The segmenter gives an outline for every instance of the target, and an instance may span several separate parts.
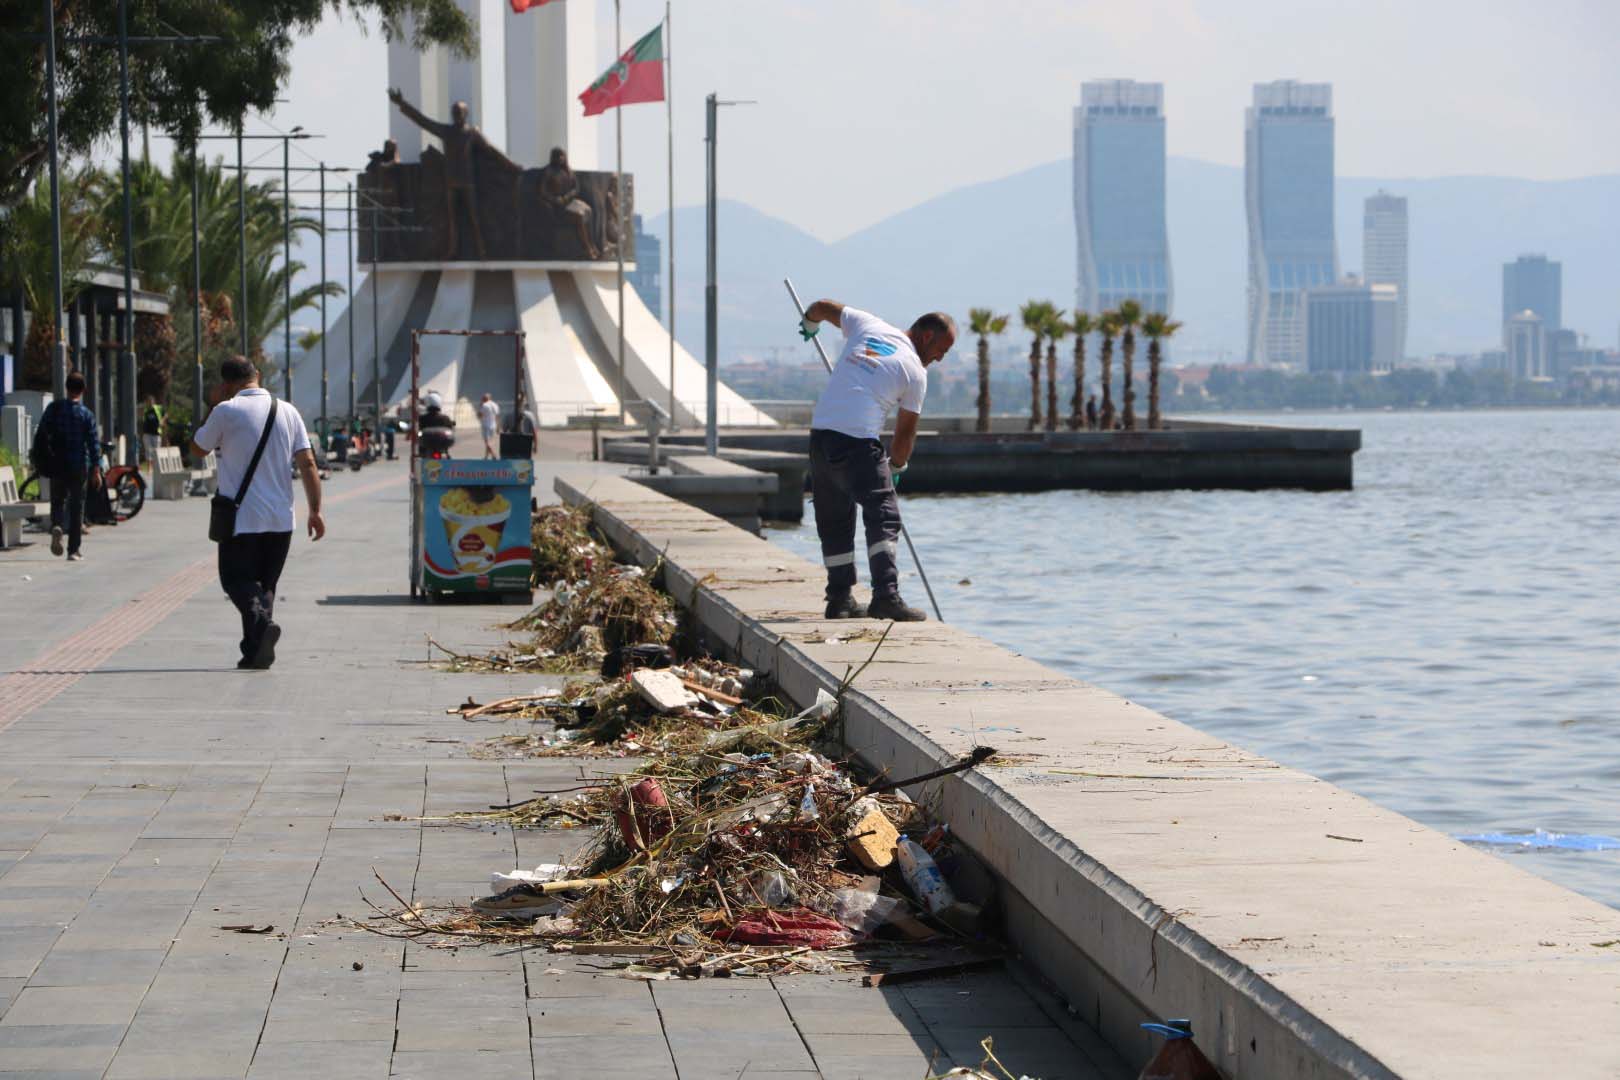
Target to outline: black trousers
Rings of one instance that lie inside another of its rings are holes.
[[[898,596],[897,544],[900,528],[900,514],[886,452],[880,440],[855,438],[836,431],[817,429],[810,432],[810,460],[815,519],[828,578],[828,598],[848,593],[856,582],[855,517],[858,506],[864,522],[873,596]]]
[[[81,544],[87,476],[85,472],[63,472],[50,479],[50,520],[53,528],[62,528],[68,533],[67,554],[80,552]]]
[[[229,540],[218,544],[218,573],[223,589],[241,615],[243,635],[240,645],[242,656],[249,659],[255,654],[266,629],[272,622],[276,588],[288,554],[292,536],[290,532],[238,534]]]

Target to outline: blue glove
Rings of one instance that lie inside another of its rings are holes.
[[[799,330],[800,335],[803,340],[808,342],[816,336],[820,328],[820,323],[802,317]]]
[[[902,477],[909,467],[909,463],[898,467],[891,467],[891,486],[898,491]]]

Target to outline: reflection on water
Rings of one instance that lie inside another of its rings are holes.
[[[1354,492],[1055,493],[904,498],[904,514],[948,619],[994,641],[1210,732],[1325,778],[1454,835],[1533,833],[1620,834],[1620,412],[1546,412],[1361,414],[1256,418],[1261,421],[1363,428]],[[1620,907],[1620,852],[1528,845],[1491,847],[1526,869]],[[814,527],[769,534],[780,544],[815,557]],[[920,582],[907,576],[909,602],[924,604]]]

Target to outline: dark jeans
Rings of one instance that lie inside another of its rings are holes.
[[[878,439],[859,439],[832,430],[812,430],[810,436],[810,463],[816,525],[828,576],[828,599],[850,592],[856,580],[855,519],[857,505],[863,518],[874,597],[898,595],[897,544],[900,527],[899,509],[885,449]]]
[[[253,658],[266,629],[272,621],[276,587],[288,556],[292,534],[285,532],[240,534],[218,545],[218,573],[223,589],[241,614],[243,636],[239,647],[244,658]]]
[[[50,516],[52,528],[64,528],[68,538],[67,554],[80,552],[87,476],[85,472],[64,472],[50,479]]]

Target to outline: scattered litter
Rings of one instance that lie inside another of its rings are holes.
[[[364,962],[357,960],[353,962],[351,966],[353,971],[362,971],[364,968]]]
[[[1348,842],[1357,843],[1362,843],[1365,841],[1361,838],[1358,838],[1335,834],[1324,834],[1326,838]]]
[[[261,935],[269,934],[274,930],[274,926],[269,924],[241,924],[220,926],[220,929],[240,934]]]
[[[1141,1023],[1141,1028],[1162,1036],[1166,1040],[1152,1060],[1141,1071],[1137,1080],[1221,1080],[1221,1074],[1193,1042],[1192,1021],[1185,1019],[1174,1019],[1163,1023]]]

